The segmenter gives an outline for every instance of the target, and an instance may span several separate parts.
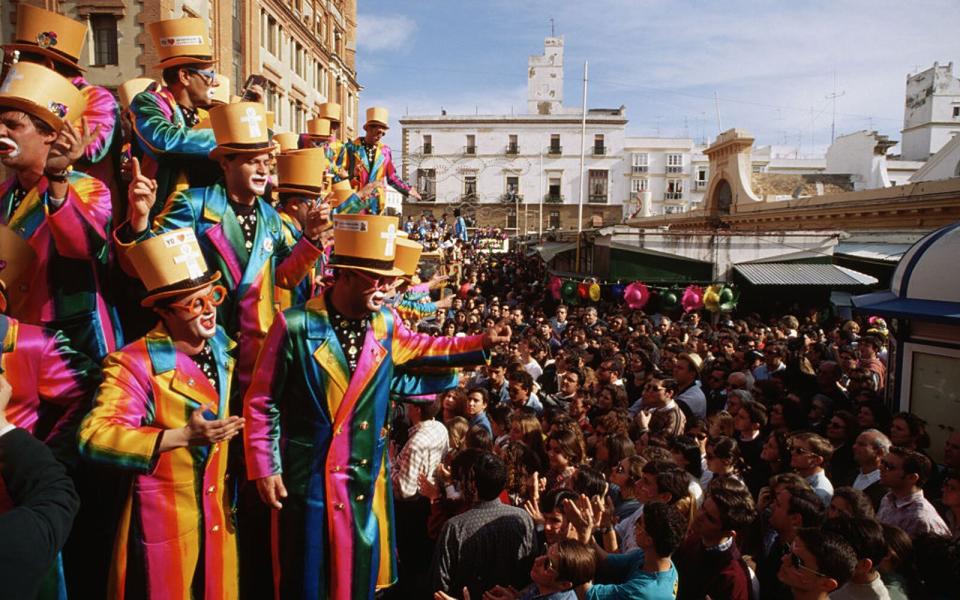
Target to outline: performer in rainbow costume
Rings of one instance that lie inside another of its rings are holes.
[[[277,316],[261,352],[253,381],[244,399],[245,445],[248,477],[256,482],[262,500],[278,511],[275,521],[276,556],[280,572],[274,572],[282,598],[368,598],[396,581],[396,564],[391,490],[386,449],[390,391],[395,367],[449,367],[484,363],[489,348],[510,338],[509,327],[472,337],[446,338],[412,333],[384,302],[385,291],[402,272],[394,267],[398,222],[396,217],[361,215],[335,215],[334,224],[335,251],[331,264],[338,273],[335,282],[324,294]]]

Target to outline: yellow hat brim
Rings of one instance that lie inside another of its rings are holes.
[[[4,50],[17,50],[45,56],[56,62],[73,68],[80,72],[86,72],[85,68],[79,65],[76,59],[66,54],[47,48],[43,48],[35,44],[23,43],[13,43],[4,45]]]
[[[31,101],[22,98],[6,95],[0,92],[0,107],[17,110],[33,116],[39,119],[56,131],[60,130],[64,124],[64,120],[54,114],[49,110]],[[76,117],[79,119],[81,114]]]
[[[241,154],[246,155],[254,155],[275,152],[276,147],[272,140],[254,148],[240,148],[228,146],[217,146],[207,155],[211,159],[216,160],[224,156]]]
[[[218,281],[221,277],[221,273],[217,270],[208,278],[193,285],[187,287],[170,290],[148,295],[141,302],[141,307],[152,307],[158,301],[166,298],[188,294],[196,291]]]
[[[171,67],[198,64],[216,64],[219,62],[212,56],[175,56],[164,60],[154,65],[155,68],[165,69]]]

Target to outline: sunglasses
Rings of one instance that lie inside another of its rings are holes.
[[[227,294],[227,290],[224,286],[218,285],[212,288],[209,294],[192,299],[189,303],[170,303],[170,307],[181,311],[192,317],[200,316],[210,308],[221,305],[225,299]]]
[[[353,270],[354,274],[365,280],[378,289],[386,288],[392,285],[396,280],[396,276],[386,276],[372,277],[364,272],[359,270]]]
[[[213,84],[216,80],[217,72],[213,69],[208,69],[188,68],[187,70],[192,73],[197,74],[206,79],[209,84]]]
[[[827,578],[828,576],[820,572],[810,568],[806,566],[801,558],[792,550],[789,553],[790,560],[793,567],[801,570],[806,571],[819,577]]]

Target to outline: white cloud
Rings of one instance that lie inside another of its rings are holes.
[[[402,15],[358,15],[357,33],[358,47],[367,52],[381,52],[402,50],[412,43],[417,31],[417,26],[414,20]]]

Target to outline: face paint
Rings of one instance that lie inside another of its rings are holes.
[[[21,151],[19,146],[16,141],[8,137],[2,137],[0,140],[0,157],[13,158],[19,156]]]

